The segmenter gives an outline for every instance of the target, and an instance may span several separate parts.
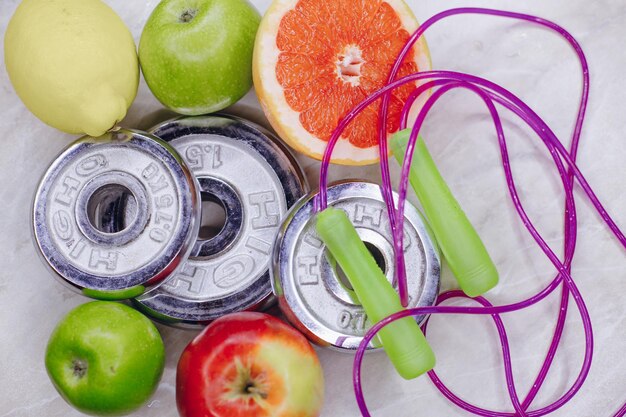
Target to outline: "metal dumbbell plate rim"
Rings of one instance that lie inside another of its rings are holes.
[[[119,128],[98,138],[83,137],[72,144],[58,156],[45,173],[36,192],[33,204],[32,220],[34,241],[44,262],[62,281],[73,289],[91,294],[102,292],[103,298],[130,289],[142,289],[156,284],[171,274],[182,262],[191,250],[199,225],[199,193],[195,180],[176,151],[166,143],[146,133]],[[103,199],[120,192],[125,194],[132,203],[132,217],[122,230],[111,233],[95,221],[90,211]]]
[[[308,189],[305,176],[290,151],[272,134],[258,125],[232,115],[217,115],[178,118],[160,124],[150,131],[175,147],[186,161],[198,181],[203,199],[218,202],[225,210],[225,223],[217,235],[207,239],[198,238],[188,260],[178,273],[159,286],[134,300],[136,306],[159,321],[180,327],[196,328],[230,312],[261,309],[273,303],[269,271],[271,260],[271,249],[276,231],[285,213]]]
[[[351,351],[357,348],[363,336],[371,324],[338,266],[317,235],[314,225],[316,208],[316,193],[310,193],[294,205],[285,219],[277,237],[273,252],[272,285],[282,311],[290,322],[316,344],[342,351]],[[372,183],[348,180],[335,183],[328,188],[328,204],[345,210],[355,226],[358,234],[368,247],[391,283],[394,277],[393,250],[389,225],[379,186]],[[405,258],[409,275],[409,306],[425,306],[434,304],[439,290],[441,265],[438,250],[434,239],[422,217],[415,207],[407,203],[405,214]],[[418,322],[424,320],[423,316],[417,318]],[[372,343],[368,349],[377,348]]]

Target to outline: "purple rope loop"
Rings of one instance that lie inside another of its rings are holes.
[[[459,291],[451,291],[440,295],[435,306],[409,309],[390,316],[377,323],[368,331],[354,357],[353,380],[357,402],[363,416],[370,416],[363,395],[361,383],[361,366],[365,348],[381,328],[398,319],[426,314],[454,314],[491,315],[499,335],[509,396],[515,413],[508,413],[484,409],[464,401],[447,388],[434,371],[429,372],[429,377],[442,394],[459,407],[477,415],[493,417],[511,417],[516,416],[539,417],[550,413],[566,404],[580,389],[588,375],[593,354],[593,335],[590,317],[582,296],[571,276],[571,265],[576,245],[577,227],[573,187],[575,179],[604,221],[621,244],[626,248],[626,237],[606,211],[575,164],[589,93],[589,71],[585,56],[578,42],[566,30],[552,22],[530,15],[480,8],[459,8],[440,13],[427,20],[409,39],[396,60],[388,79],[388,84],[368,97],[341,120],[330,139],[320,169],[320,186],[317,209],[322,211],[327,205],[327,174],[332,152],[344,129],[359,113],[374,101],[381,99],[379,114],[381,122],[387,119],[390,91],[410,83],[422,82],[408,98],[401,115],[401,128],[407,127],[410,108],[420,96],[433,88],[438,88],[428,99],[419,113],[412,129],[402,169],[397,210],[393,199],[388,160],[386,123],[379,123],[379,146],[382,181],[382,193],[386,203],[393,235],[398,284],[401,301],[406,305],[407,296],[402,244],[403,234],[404,208],[408,186],[408,172],[418,134],[428,113],[437,100],[452,89],[463,88],[475,93],[483,100],[493,119],[510,196],[522,222],[557,270],[557,275],[544,289],[527,299],[508,305],[494,306],[481,296],[470,300],[482,306],[446,306],[440,304],[451,298],[469,298]],[[428,28],[441,19],[459,14],[480,14],[519,19],[549,28],[567,40],[577,54],[581,65],[583,79],[580,103],[569,152],[541,118],[521,100],[505,89],[489,81],[471,75],[447,71],[433,71],[416,73],[397,80],[396,76],[405,56]],[[495,103],[502,106],[519,117],[535,131],[552,157],[562,182],[565,193],[564,244],[564,260],[560,260],[537,231],[525,212],[516,190],[502,125]],[[515,388],[508,338],[500,315],[529,307],[541,301],[559,287],[562,289],[559,313],[553,337],[544,361],[530,391],[521,403]],[[556,401],[540,409],[528,411],[543,384],[554,359],[564,328],[570,293],[582,318],[585,340],[585,355],[577,378],[567,391]],[[626,404],[613,416],[622,417],[626,414]],[[428,321],[422,326],[425,333]]]

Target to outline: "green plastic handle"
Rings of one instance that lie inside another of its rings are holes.
[[[370,321],[376,323],[386,317],[403,309],[398,295],[376,263],[373,257],[358,235],[344,210],[329,207],[317,215],[316,229],[319,235],[343,270],[361,303]],[[432,369],[435,364],[435,356],[420,328],[414,318],[407,317],[389,324],[380,331],[378,335],[385,351],[398,373],[405,379],[413,379]]]
[[[483,243],[476,231],[471,224],[439,172],[430,155],[423,140],[419,138],[416,144],[409,177],[411,185],[421,204],[445,259],[464,293],[472,298],[485,293],[497,285],[498,281],[498,272]],[[395,133],[390,142],[390,148],[398,163],[402,165],[410,134],[410,128]]]

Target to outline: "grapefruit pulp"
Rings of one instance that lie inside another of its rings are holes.
[[[262,21],[256,39],[253,62],[253,73],[255,89],[265,113],[277,133],[296,150],[317,159],[321,159],[331,134],[341,119],[355,106],[376,90],[384,86],[395,59],[409,37],[419,26],[409,7],[401,0],[274,0]],[[352,121],[345,130],[334,151],[332,162],[349,165],[366,165],[378,161],[378,111],[380,104],[377,100]],[[399,76],[430,69],[430,57],[423,37],[407,56],[400,70]],[[408,96],[415,86],[408,85],[395,91],[391,98],[386,130],[390,134],[398,130],[400,112]]]

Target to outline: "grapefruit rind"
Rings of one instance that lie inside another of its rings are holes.
[[[271,5],[262,20],[256,38],[253,59],[253,80],[256,92],[262,108],[271,125],[281,138],[296,151],[318,160],[322,159],[328,142],[318,138],[306,130],[300,122],[300,113],[292,109],[286,101],[284,91],[277,78],[276,69],[280,51],[276,44],[280,24],[284,15],[295,7],[299,0],[275,0]],[[378,147],[358,148],[342,137],[334,148],[332,163],[344,165],[368,165],[378,162],[379,158]],[[411,34],[419,27],[418,23],[410,8],[403,0],[385,0],[396,12],[405,30]],[[426,42],[423,37],[414,46],[414,60],[420,71],[430,70],[431,66],[430,56]],[[420,100],[411,111],[413,115],[421,105]]]

